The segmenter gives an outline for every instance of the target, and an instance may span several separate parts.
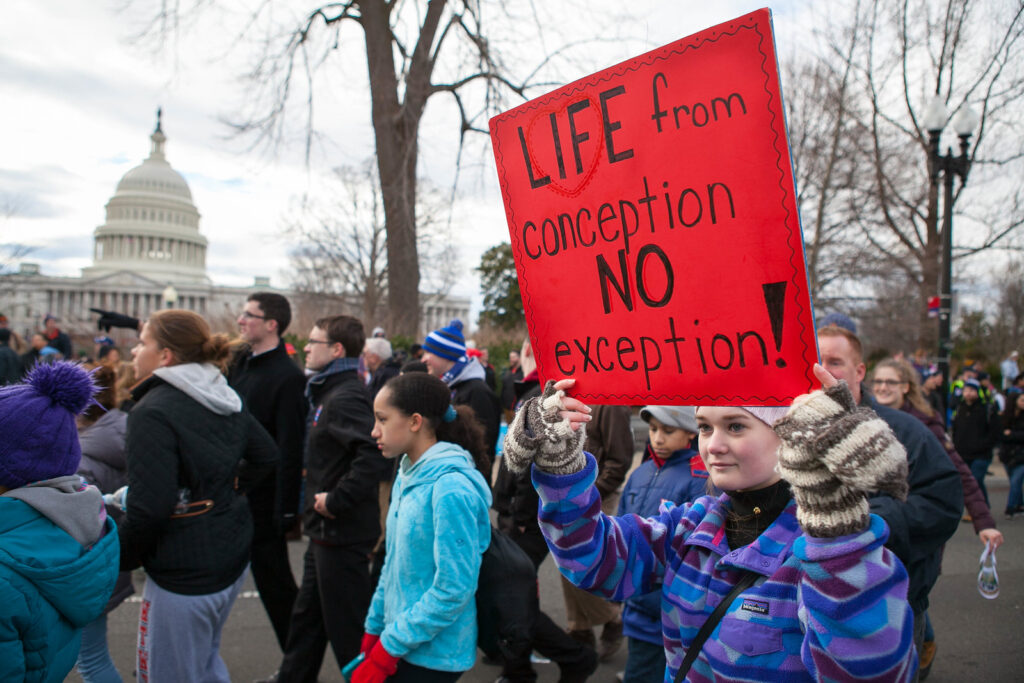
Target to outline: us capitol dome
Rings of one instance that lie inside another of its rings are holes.
[[[164,150],[167,139],[161,128],[161,115],[159,109],[156,127],[150,138],[152,144],[149,157],[122,177],[106,207],[106,221],[94,231],[94,264],[83,270],[83,278],[99,277],[126,270],[144,273],[151,279],[179,284],[192,283],[210,283],[206,273],[206,258],[207,240],[199,231],[200,214],[193,203],[191,192],[186,181],[167,161]]]
[[[38,263],[21,263],[18,271],[0,277],[0,312],[8,317],[11,329],[27,337],[42,327],[45,314],[58,316],[61,328],[70,334],[80,349],[97,333],[93,308],[115,311],[144,319],[157,310],[171,307],[192,310],[204,316],[218,329],[236,329],[234,321],[250,292],[270,289],[269,278],[256,276],[251,287],[234,287],[214,284],[207,275],[206,264],[208,239],[199,232],[200,216],[185,178],[169,164],[165,152],[167,138],[162,129],[160,109],[155,129],[150,136],[151,146],[148,158],[122,176],[105,207],[104,222],[93,231],[93,264],[82,269],[80,277],[44,276]],[[118,343],[128,342],[135,334],[117,329],[110,333]]]

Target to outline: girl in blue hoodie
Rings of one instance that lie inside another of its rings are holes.
[[[377,395],[374,402],[375,425],[372,434],[385,458],[402,458],[393,488],[386,528],[386,561],[365,622],[361,651],[365,660],[352,672],[352,683],[407,682],[426,683],[455,681],[475,663],[477,640],[475,594],[482,554],[489,547],[491,535],[488,511],[491,501],[489,486],[477,467],[484,457],[483,432],[470,408],[450,405],[450,389],[439,379],[423,373],[410,373],[391,379]]]

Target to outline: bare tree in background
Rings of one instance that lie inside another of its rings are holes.
[[[237,133],[248,136],[257,144],[278,145],[285,137],[285,126],[295,106],[305,113],[307,159],[313,138],[314,79],[318,71],[336,66],[343,50],[337,50],[351,35],[343,29],[351,24],[362,29],[369,80],[371,113],[386,240],[389,330],[410,336],[418,333],[420,274],[417,229],[417,169],[420,125],[428,101],[437,94],[451,96],[459,112],[461,136],[471,131],[484,132],[486,117],[505,107],[508,95],[525,96],[525,90],[536,72],[518,78],[512,75],[488,30],[494,30],[495,19],[507,18],[515,6],[478,0],[353,0],[313,4],[296,19],[281,19],[294,4],[266,0],[254,4],[249,16],[244,17],[236,41],[256,50],[244,112],[233,125]],[[163,0],[143,36],[166,39],[216,2],[196,0]],[[525,6],[528,15],[539,9],[531,3]],[[537,60],[541,65],[551,58],[550,52]],[[484,19],[485,9],[495,15]]]
[[[1019,261],[1012,261],[1004,271],[996,276],[995,285],[997,306],[994,313],[992,341],[993,341],[993,358],[1000,360],[1006,357],[1011,350],[1024,350],[1024,265]]]
[[[853,198],[859,185],[870,182],[869,168],[862,157],[857,155],[849,138],[854,126],[858,103],[851,93],[853,79],[851,64],[815,58],[791,58],[782,64],[789,137],[805,243],[805,255],[811,294],[818,310],[823,311],[838,307],[849,312],[854,302],[850,295],[851,283],[862,284],[865,278],[879,276],[884,269],[878,255],[864,253],[856,221],[857,210]],[[830,45],[830,51],[851,52],[862,37],[857,31],[851,31],[840,45]]]
[[[11,273],[19,261],[32,252],[36,248],[15,242],[0,243],[0,276]],[[22,212],[22,201],[16,197],[5,196],[0,204],[0,226],[4,225],[8,220]],[[6,236],[8,231],[2,230],[0,234]]]
[[[369,326],[386,323],[386,305],[390,271],[386,245],[385,214],[382,195],[373,166],[368,164],[359,169],[342,168],[335,171],[333,184],[322,193],[323,197],[307,198],[299,208],[299,215],[286,224],[285,235],[298,245],[290,253],[293,287],[304,294],[334,300],[335,304],[351,310]],[[447,294],[455,279],[456,253],[448,247],[446,213],[447,205],[433,188],[421,184],[417,197],[417,253],[424,264],[422,283],[430,293]]]
[[[859,103],[843,110],[850,118],[844,133],[845,154],[858,156],[857,165],[866,165],[870,174],[852,176],[850,186],[827,188],[837,204],[847,203],[845,211],[828,212],[829,218],[848,217],[860,233],[855,245],[863,254],[877,256],[916,289],[916,311],[904,315],[906,334],[924,348],[934,348],[937,328],[926,316],[926,300],[938,293],[941,254],[939,191],[930,181],[928,166],[928,132],[922,125],[923,112],[932,94],[940,93],[952,115],[969,104],[981,117],[972,139],[970,183],[955,190],[955,258],[977,255],[1006,246],[1024,221],[1024,138],[1021,134],[1020,113],[1024,100],[1024,3],[1020,0],[989,0],[983,3],[966,0],[862,0],[852,8],[845,22],[829,29],[824,59],[836,73],[850,78],[834,94],[848,89],[849,102]],[[822,164],[827,169],[830,156],[826,151]],[[839,244],[850,246],[845,236]]]

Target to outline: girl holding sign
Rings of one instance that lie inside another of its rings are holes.
[[[548,382],[543,395],[524,406],[516,416],[505,443],[507,464],[520,470],[534,463],[533,480],[541,499],[540,524],[561,572],[576,585],[615,601],[661,588],[667,667],[664,681],[911,679],[918,665],[912,642],[913,614],[906,600],[908,575],[896,557],[883,547],[889,531],[881,518],[869,514],[867,494],[881,490],[901,498],[906,496],[906,454],[886,425],[869,409],[857,408],[847,387],[816,364],[814,372],[825,388],[795,400],[791,408],[698,406],[699,451],[715,485],[726,493],[718,497],[706,496],[683,506],[663,505],[656,516],[645,519],[635,515],[613,517],[602,514],[595,485],[595,460],[581,450],[589,407],[564,393],[575,381]]]

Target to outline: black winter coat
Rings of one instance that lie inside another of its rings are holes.
[[[503,410],[512,410],[516,402],[515,383],[523,380],[522,366],[518,365],[514,368],[510,367],[505,370],[501,377],[501,393],[500,398]]]
[[[393,357],[382,363],[372,374],[371,379],[368,385],[368,389],[371,401],[375,398],[380,389],[392,378],[399,375],[401,371],[401,366]]]
[[[289,357],[283,341],[274,349],[255,356],[248,353],[241,355],[232,366],[228,375],[229,382],[242,398],[246,408],[260,423],[277,444],[280,457],[275,477],[268,477],[254,487],[247,495],[255,524],[255,533],[258,538],[283,532],[300,511],[300,502],[306,417],[308,403],[304,394],[307,379],[304,374]]]
[[[0,343],[0,386],[17,383],[21,380],[23,369],[23,364],[21,358],[15,351],[5,344]]]
[[[502,411],[499,399],[483,379],[474,378],[452,385],[452,405],[466,405],[472,408],[478,420],[484,428],[485,444],[486,453],[492,461],[496,452],[497,441],[500,430]]]
[[[1004,432],[1001,434],[1002,448],[1000,452],[1000,458],[1007,470],[1017,466],[1024,465],[1024,414],[1018,414],[1015,419],[1009,420],[1003,425]],[[1011,410],[1012,406],[1006,409]]]
[[[335,545],[353,545],[364,544],[370,549],[376,542],[381,534],[378,495],[378,484],[390,476],[394,463],[382,456],[371,434],[374,424],[374,417],[366,388],[355,370],[347,370],[326,376],[322,382],[310,384],[313,405],[310,413],[307,433],[305,506],[304,511],[304,531],[314,541]],[[324,517],[314,510],[315,493],[328,492],[326,507],[335,519]]]
[[[189,596],[215,593],[231,585],[247,566],[253,529],[250,512],[242,494],[255,483],[272,472],[277,462],[277,448],[267,433],[247,411],[220,416],[155,375],[132,390],[135,403],[129,414],[126,441],[128,488],[126,519],[120,530],[122,570],[130,570],[142,564],[149,577],[165,590]],[[184,518],[171,519],[181,489],[188,489],[191,501],[211,500],[215,503],[206,513]]]
[[[537,519],[539,500],[539,496],[532,483],[530,467],[518,475],[510,472],[503,457],[494,482],[492,507],[498,512],[498,526],[501,531],[514,536],[518,527],[524,528],[526,533],[541,534]],[[542,395],[542,388],[535,372],[530,379],[515,383],[514,389],[516,396],[515,406],[517,410],[526,400]]]
[[[957,471],[941,444],[926,426],[909,414],[883,406],[871,399],[862,402],[875,410],[890,427],[907,452],[908,460],[908,498],[902,502],[882,493],[869,498],[870,511],[885,520],[891,533],[885,545],[904,563],[909,575],[908,601],[917,615],[928,607],[928,595],[940,573],[942,547],[957,530],[963,509],[963,491]]]
[[[47,344],[61,353],[64,359],[74,361],[72,343],[70,338],[65,332],[58,330],[55,336],[51,339],[47,334]]]
[[[955,447],[962,457],[968,463],[976,459],[991,459],[993,448],[997,440],[999,431],[998,417],[992,404],[985,403],[979,399],[972,404],[961,400],[953,417],[952,428],[952,436]]]

